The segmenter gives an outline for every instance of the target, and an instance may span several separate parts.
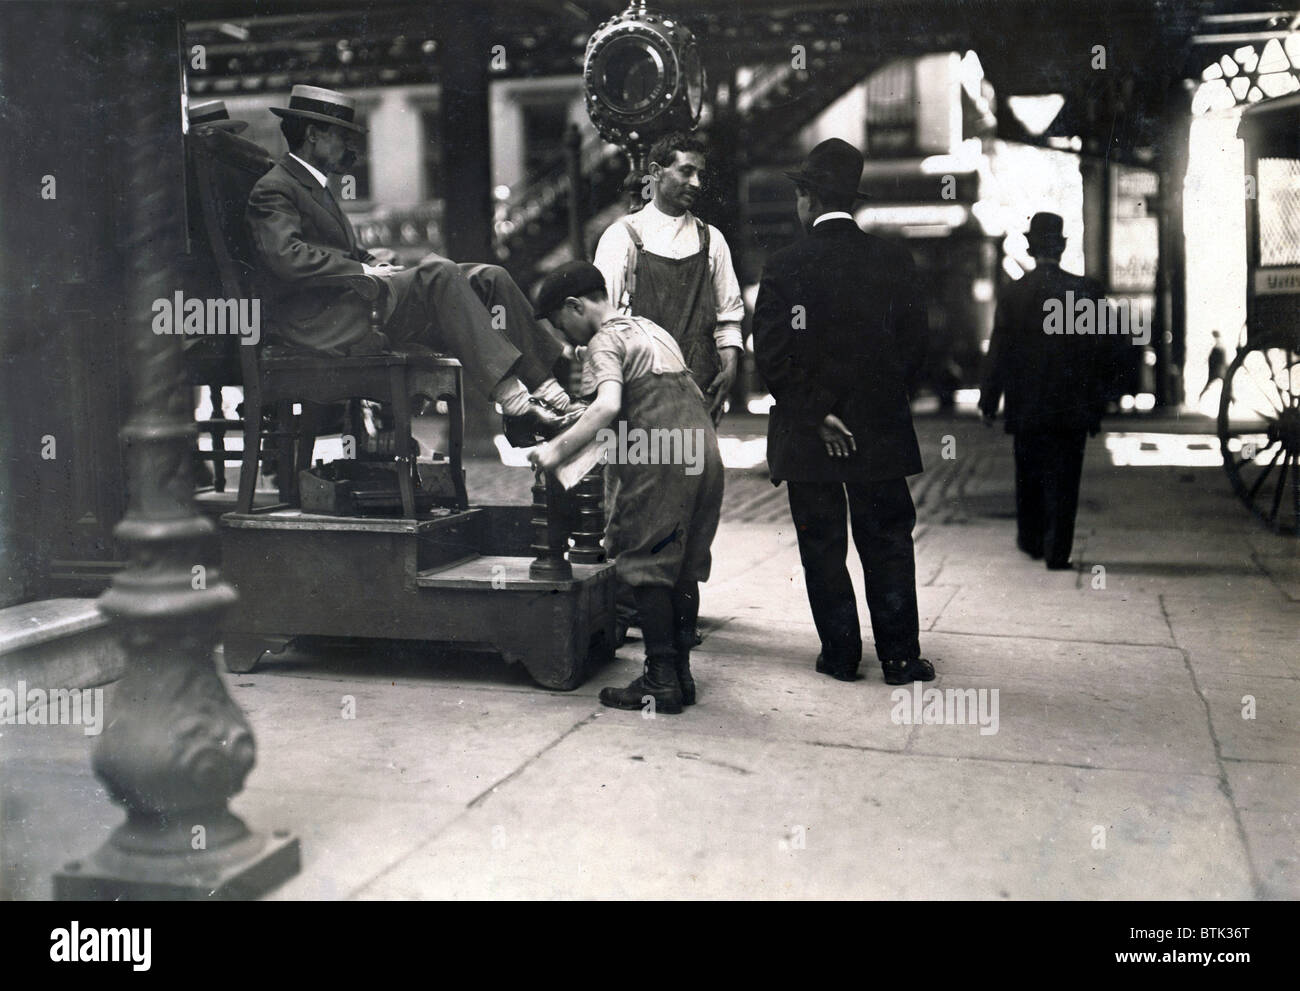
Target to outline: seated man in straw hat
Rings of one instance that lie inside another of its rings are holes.
[[[564,347],[554,335],[535,320],[527,298],[501,267],[456,263],[432,253],[411,269],[380,263],[359,244],[351,224],[328,188],[327,175],[345,173],[357,160],[359,137],[366,130],[355,122],[355,100],[333,90],[301,85],[294,87],[287,107],[270,109],[277,116],[290,151],[256,184],[249,198],[247,217],[259,261],[258,288],[279,336],[290,344],[343,355],[367,336],[369,304],[350,291],[301,287],[302,279],[329,274],[369,274],[381,278],[386,288],[383,331],[395,348],[412,342],[455,355],[464,365],[466,378],[503,408],[507,438],[520,447],[557,434],[581,415],[555,380],[552,369]]]

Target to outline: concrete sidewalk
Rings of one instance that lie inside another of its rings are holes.
[[[254,673],[228,679],[257,732],[259,761],[234,808],[257,828],[292,828],[302,839],[303,871],[272,898],[588,897],[745,898],[1293,898],[1300,894],[1296,812],[1300,795],[1300,543],[1266,534],[1233,497],[1219,468],[1113,467],[1103,437],[1089,443],[1073,572],[1051,572],[1015,551],[1009,439],[968,420],[917,421],[929,472],[918,480],[917,562],[923,650],[940,674],[927,688],[973,690],[965,723],[910,723],[923,704],[884,685],[868,644],[864,680],[848,685],[814,673],[817,646],[784,497],[759,471],[728,473],[728,505],[702,607],[707,637],[694,659],[701,701],[684,715],[648,718],[599,706],[599,686],[625,683],[640,669],[639,641],[573,694],[548,693],[494,659],[377,644],[277,657]],[[91,739],[75,727],[3,728],[0,751],[0,888],[8,897],[49,898],[51,871],[96,847],[120,817],[88,770]],[[356,697],[356,719],[341,719],[342,696]]]

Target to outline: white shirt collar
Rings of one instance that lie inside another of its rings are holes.
[[[295,154],[289,151],[289,155],[306,168],[322,187],[327,187],[328,183],[327,176]]]
[[[831,211],[823,214],[815,219],[812,226],[814,227],[825,221],[839,219],[846,219],[851,221],[854,219],[850,213],[843,211]]]
[[[692,216],[690,211],[685,211],[682,215],[675,217],[669,215],[658,209],[653,200],[649,200],[641,211],[644,215],[647,222],[663,226],[682,226],[689,222]]]

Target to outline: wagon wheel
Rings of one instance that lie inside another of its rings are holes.
[[[1225,376],[1218,419],[1218,431],[1223,462],[1235,493],[1273,531],[1294,536],[1300,535],[1300,353],[1295,346],[1266,346],[1240,348]]]

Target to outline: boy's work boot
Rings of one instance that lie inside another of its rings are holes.
[[[682,705],[687,706],[694,705],[696,701],[696,687],[690,667],[690,657],[691,649],[695,642],[695,630],[679,632],[676,637],[676,647],[675,668],[680,688]]]
[[[634,680],[625,688],[602,688],[599,695],[600,702],[606,706],[627,710],[643,709],[647,695],[654,700],[655,711],[667,714],[678,714],[682,712],[683,699],[676,671],[676,654],[667,652],[647,655],[643,674]]]

